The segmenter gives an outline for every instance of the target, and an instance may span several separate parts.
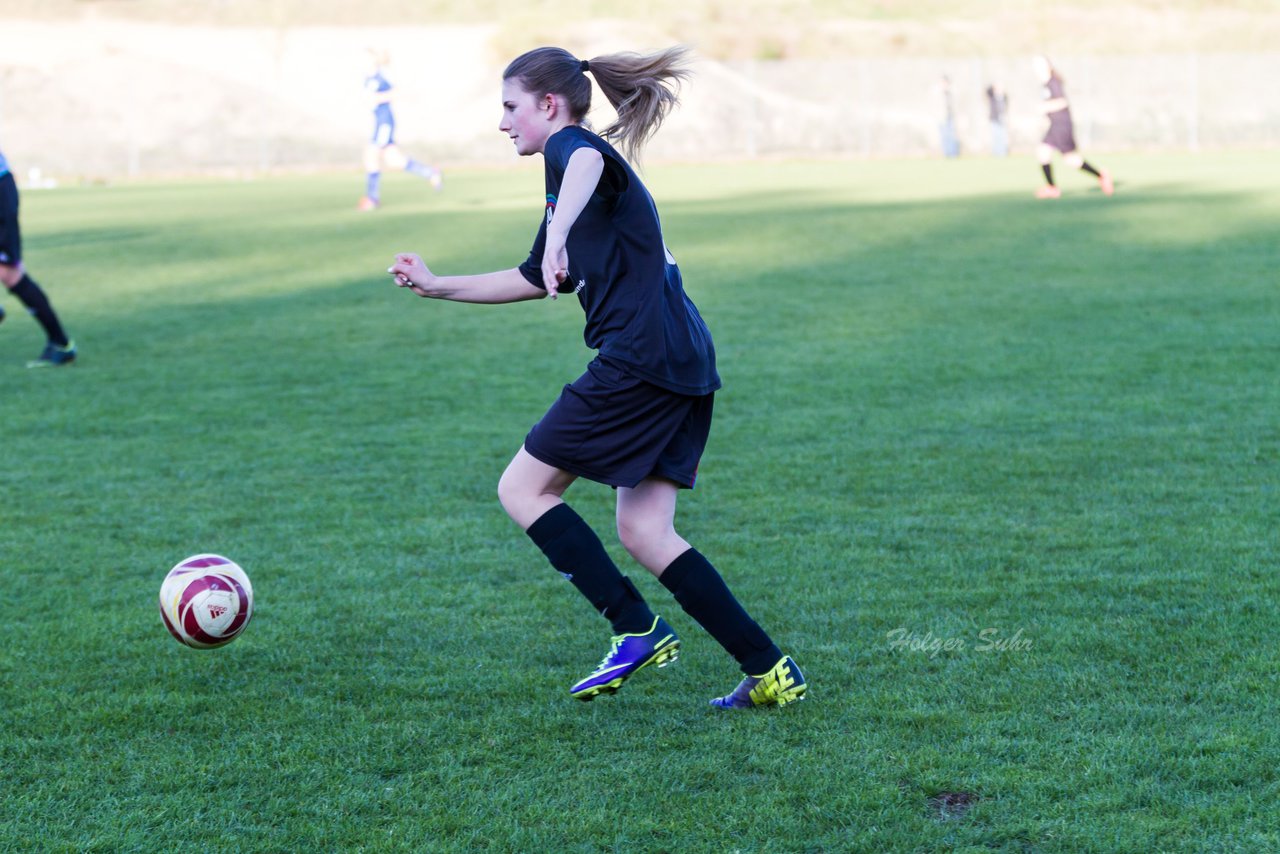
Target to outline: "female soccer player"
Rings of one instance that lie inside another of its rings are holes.
[[[1033,67],[1038,78],[1043,84],[1041,110],[1048,118],[1049,125],[1043,140],[1037,147],[1037,155],[1047,183],[1036,192],[1037,198],[1050,199],[1061,197],[1061,189],[1054,184],[1051,162],[1054,149],[1061,153],[1066,164],[1096,176],[1105,195],[1112,195],[1114,187],[1110,173],[1105,170],[1099,170],[1087,163],[1077,149],[1073,128],[1073,123],[1061,76],[1046,56],[1036,56],[1033,60]]]
[[[589,71],[619,115],[603,135],[619,140],[632,156],[655,131],[677,100],[674,86],[688,75],[685,49],[675,48],[649,55],[612,54],[581,62],[563,49],[543,47],[519,56],[503,72],[501,131],[511,137],[518,155],[544,155],[547,200],[544,217],[528,258],[517,268],[473,276],[437,276],[415,254],[398,254],[388,272],[418,296],[478,303],[505,303],[575,292],[586,315],[585,342],[600,353],[530,432],[498,482],[502,506],[562,574],[610,621],[616,636],[598,668],[570,688],[572,696],[587,701],[616,690],[642,667],[674,661],[680,642],[670,625],[653,613],[635,586],[614,565],[596,534],[561,497],[579,476],[617,488],[617,532],[626,550],[673,593],[678,603],[734,657],[746,676],[731,694],[710,701],[720,709],[781,705],[803,697],[807,686],[799,669],[743,609],[713,566],[674,530],[678,489],[692,488],[711,423],[714,392],[720,387],[711,337],[696,308],[684,292],[680,271],[665,245],[655,203],[629,164],[610,143],[584,126],[592,93]]]
[[[43,289],[27,274],[22,259],[21,235],[18,217],[19,207],[19,196],[15,180],[10,171],[4,154],[0,151],[0,282],[25,305],[43,329],[48,341],[38,359],[28,362],[28,367],[57,367],[71,364],[77,357],[76,345],[69,340]],[[0,306],[0,320],[4,319],[4,310]]]
[[[374,107],[374,132],[365,149],[364,158],[366,173],[366,193],[359,201],[358,208],[363,211],[371,211],[380,207],[380,184],[382,164],[394,169],[400,169],[428,180],[436,191],[442,188],[443,176],[441,170],[405,155],[396,143],[394,137],[395,121],[391,106],[391,84],[383,72],[390,63],[389,54],[384,51],[373,51],[374,71],[365,81],[365,87],[370,93]]]

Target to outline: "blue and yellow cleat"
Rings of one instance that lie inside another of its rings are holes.
[[[761,676],[746,676],[730,695],[710,700],[711,705],[721,709],[782,706],[793,701],[804,699],[807,684],[802,673],[791,657],[786,656]]]
[[[600,694],[614,694],[628,678],[647,665],[655,664],[661,668],[677,659],[680,642],[676,634],[662,618],[656,616],[651,630],[641,634],[625,634],[613,637],[610,651],[602,660],[594,672],[571,687],[570,693],[579,700],[590,701]]]
[[[38,358],[27,363],[27,368],[39,368],[65,366],[74,362],[77,356],[77,350],[74,342],[70,340],[65,347],[48,342]]]

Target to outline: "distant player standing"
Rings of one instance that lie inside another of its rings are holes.
[[[28,363],[28,367],[53,367],[69,365],[77,358],[76,346],[67,336],[43,289],[26,272],[22,257],[22,243],[18,216],[19,210],[19,196],[16,183],[4,154],[0,150],[0,279],[8,290],[24,304],[46,333],[47,342],[39,357]],[[6,315],[0,306],[0,321]]]
[[[442,186],[443,177],[440,169],[406,156],[399,148],[395,141],[395,120],[391,105],[393,87],[384,73],[391,59],[385,51],[375,51],[373,55],[374,61],[374,71],[365,81],[365,88],[370,94],[374,107],[374,132],[365,150],[364,161],[366,172],[366,192],[358,204],[360,210],[370,211],[380,206],[380,183],[383,164],[391,168],[403,170],[428,180],[434,189],[439,190]]]
[[[1088,163],[1078,151],[1074,135],[1073,123],[1061,76],[1046,56],[1036,56],[1033,60],[1033,67],[1038,79],[1043,83],[1041,110],[1048,118],[1049,126],[1042,141],[1037,147],[1037,156],[1047,184],[1037,191],[1037,197],[1043,199],[1053,199],[1061,196],[1061,189],[1054,184],[1051,162],[1054,150],[1060,152],[1066,164],[1096,177],[1104,194],[1111,195],[1114,191],[1114,186],[1110,173],[1105,170],[1098,170]]]
[[[991,138],[991,149],[993,156],[1004,157],[1008,155],[1009,143],[1007,122],[1008,114],[1008,95],[999,84],[992,83],[986,88],[985,93],[988,105],[989,123]]]
[[[807,686],[800,671],[738,603],[715,568],[674,530],[678,489],[692,487],[711,424],[714,393],[720,386],[711,336],[682,285],[680,270],[666,247],[654,201],[629,164],[610,144],[584,126],[592,93],[588,70],[618,112],[617,122],[602,133],[619,140],[633,154],[655,131],[677,100],[673,84],[688,76],[682,47],[647,55],[613,54],[582,62],[562,49],[547,47],[521,54],[503,73],[501,130],[513,140],[518,155],[544,155],[547,201],[544,217],[527,260],[517,268],[473,276],[436,276],[416,254],[398,254],[389,272],[418,296],[478,303],[505,303],[575,292],[586,315],[585,342],[600,353],[530,432],[500,479],[497,492],[505,510],[563,575],[610,621],[616,636],[598,668],[570,688],[571,695],[584,701],[615,690],[642,667],[674,660],[680,641],[667,622],[653,613],[635,586],[615,566],[594,531],[561,497],[579,476],[617,488],[616,529],[626,550],[673,593],[678,603],[734,657],[746,676],[731,694],[710,701],[720,709],[781,705],[803,697]]]

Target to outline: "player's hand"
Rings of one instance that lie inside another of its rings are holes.
[[[548,232],[541,268],[544,285],[550,298],[554,300],[558,297],[558,285],[568,278],[569,257],[564,239],[555,237]]]
[[[392,275],[397,286],[407,288],[417,295],[423,297],[430,296],[426,286],[432,281],[433,275],[429,269],[418,255],[409,253],[403,253],[395,255],[395,261],[387,272]]]

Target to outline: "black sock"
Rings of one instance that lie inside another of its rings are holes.
[[[1052,165],[1047,163],[1042,165],[1042,170],[1047,183],[1050,187],[1054,185],[1052,174]]]
[[[22,279],[9,290],[26,306],[43,328],[49,341],[59,346],[66,346],[69,341],[44,292],[36,282],[24,273]]]
[[[1080,169],[1095,176],[1100,178],[1101,176],[1100,172],[1087,162],[1082,162]]]
[[[692,548],[678,556],[658,578],[674,595],[680,606],[735,658],[745,674],[763,675],[782,658],[782,653],[769,637],[746,612],[730,591],[718,572],[697,550]]]
[[[653,625],[654,615],[633,583],[619,571],[593,530],[569,505],[562,503],[543,514],[527,530],[527,535],[542,550],[554,567],[574,585],[611,624],[616,634],[641,633],[648,631]]]

